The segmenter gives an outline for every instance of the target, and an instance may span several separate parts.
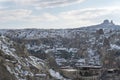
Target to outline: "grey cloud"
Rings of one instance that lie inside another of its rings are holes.
[[[66,6],[71,4],[78,3],[85,1],[86,0],[13,0],[15,3],[27,6],[33,6],[33,7],[41,9],[42,8],[50,8],[57,7],[60,6],[58,7],[62,6]]]

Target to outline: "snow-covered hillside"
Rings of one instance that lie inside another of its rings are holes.
[[[27,39],[35,39],[46,38],[50,38],[48,37],[53,38],[59,37],[68,38],[75,38],[75,35],[81,35],[81,37],[83,33],[84,34],[86,32],[93,32],[97,30],[102,29],[106,31],[115,30],[120,30],[120,26],[119,25],[115,25],[112,20],[110,23],[108,20],[105,20],[104,22],[98,25],[94,25],[92,26],[79,28],[71,29],[17,29],[11,30],[13,29],[9,30],[0,30],[0,34],[3,34],[8,36],[12,38],[17,38],[15,37],[22,39],[20,38]]]
[[[71,66],[73,67],[83,65],[92,65],[94,66],[99,65],[104,66],[107,64],[111,64],[109,58],[106,58],[108,54],[111,57],[119,54],[120,44],[120,27],[119,25],[115,25],[112,21],[105,20],[100,24],[86,27],[71,29],[25,29],[7,30],[0,30],[0,34],[5,36],[18,43],[23,44],[24,44],[28,51],[29,52],[33,55],[37,57],[42,59],[46,59],[48,55],[54,57],[58,66]],[[117,58],[113,60],[113,64],[115,62],[117,65],[118,56]],[[13,55],[12,53],[11,55]],[[112,54],[113,53],[115,54]]]

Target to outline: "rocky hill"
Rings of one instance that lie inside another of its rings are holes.
[[[33,64],[33,63],[35,60],[28,55],[27,51],[32,55],[37,57],[41,60],[49,60],[50,59],[49,67],[54,68],[58,67],[69,66],[74,67],[83,65],[102,66],[106,68],[110,68],[114,67],[119,68],[120,66],[119,62],[120,60],[120,26],[113,23],[113,21],[105,20],[100,24],[86,27],[71,29],[25,29],[5,30],[0,30],[0,34],[5,36],[9,38],[19,44],[24,45],[22,48],[24,47],[28,50],[22,50],[21,47],[14,47],[19,49],[16,49],[14,50],[20,50],[20,51],[16,51],[15,53],[17,52],[17,55],[22,56],[22,53],[25,53],[24,56],[29,56],[23,60],[26,62]],[[51,64],[56,63],[56,66],[51,65]],[[18,59],[19,64],[21,64],[20,60]],[[40,66],[44,67],[43,66],[42,63]],[[23,52],[19,52],[21,51],[25,51]],[[29,61],[32,60],[34,61]]]
[[[23,44],[19,44],[10,40],[10,39],[3,36],[0,36],[0,80],[46,80],[53,79],[51,80],[58,79],[64,79],[60,74],[52,69],[47,65],[46,61],[43,60],[33,56],[29,54],[27,50]],[[56,73],[58,74],[55,74]]]

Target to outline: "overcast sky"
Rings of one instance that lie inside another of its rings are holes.
[[[42,28],[46,29],[53,28],[73,28],[96,24],[100,23],[105,19],[113,20],[116,24],[120,24],[120,0],[0,0],[0,28],[2,29],[15,28],[13,29],[30,28],[38,28],[42,29]]]

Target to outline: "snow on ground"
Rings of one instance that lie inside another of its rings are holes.
[[[64,63],[68,61],[67,60],[63,58],[56,58],[55,60],[56,62],[59,66],[62,65],[63,61]]]
[[[45,66],[44,62],[45,63],[45,61],[43,61],[43,60],[38,58],[34,56],[29,56],[29,58],[34,62],[32,63],[36,65],[37,64],[42,64],[42,66]]]
[[[78,59],[76,64],[74,65],[78,66],[86,64],[85,63],[85,59]]]
[[[67,80],[62,76],[61,76],[59,72],[54,71],[53,69],[49,69],[50,75],[56,79],[65,80]]]
[[[46,48],[50,48],[50,46],[44,45],[43,44],[35,45],[30,46],[30,44],[27,44],[26,47],[28,50],[34,50],[36,52],[42,49]]]
[[[75,69],[61,69],[64,71],[71,72],[75,72],[79,70]]]
[[[13,56],[13,57],[17,59],[18,57],[18,56],[14,54],[15,50],[16,49],[9,47],[13,45],[13,41],[9,41],[9,39],[3,36],[1,36],[0,39],[0,48],[4,53],[4,54]]]
[[[88,49],[88,63],[89,65],[100,65],[100,57],[99,57],[99,54],[96,53],[94,50],[91,49]],[[96,54],[97,54],[97,55]]]
[[[35,74],[35,76],[46,77],[48,75],[44,74]]]
[[[111,49],[120,49],[120,46],[113,44],[109,45],[111,46]]]

